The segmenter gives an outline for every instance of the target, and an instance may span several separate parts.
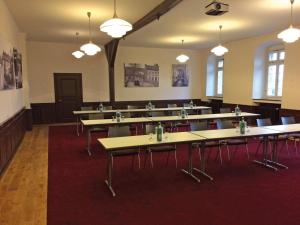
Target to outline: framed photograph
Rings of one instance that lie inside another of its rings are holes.
[[[16,88],[19,89],[23,87],[22,70],[22,57],[21,53],[19,53],[17,49],[14,48],[13,51],[14,68],[14,72]]]
[[[172,86],[175,87],[188,87],[189,85],[189,80],[188,75],[187,64],[173,64],[172,67],[173,74],[172,77]]]
[[[158,87],[159,85],[159,65],[157,64],[150,65],[148,64],[128,63],[124,65],[124,86],[127,87]]]
[[[0,43],[0,90],[6,90],[13,89],[15,88],[14,69],[13,53],[12,48],[7,45],[9,44],[4,45],[1,41]]]

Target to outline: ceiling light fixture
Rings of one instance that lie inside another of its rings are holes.
[[[288,29],[286,29],[278,34],[277,37],[287,43],[292,43],[298,40],[300,36],[300,30],[296,28],[294,28],[292,24],[293,24],[293,8],[294,0],[290,0],[291,4],[291,11],[290,15],[291,21],[290,25]]]
[[[89,19],[89,43],[87,43],[81,46],[80,50],[84,52],[86,52],[84,53],[90,56],[92,56],[96,54],[101,51],[101,48],[95,44],[93,42],[92,44],[91,37],[91,26],[90,22],[91,12],[88,12],[87,15]]]
[[[225,47],[221,45],[221,35],[222,25],[220,25],[219,28],[220,32],[219,30],[219,45],[213,48],[211,51],[213,53],[217,56],[222,56],[229,51],[228,50],[226,47]]]
[[[83,57],[85,54],[81,51],[77,50],[72,53],[72,54],[75,58],[79,59]],[[76,34],[76,40],[78,40],[79,33],[77,31]]]
[[[176,60],[179,61],[180,63],[184,63],[188,61],[189,59],[190,58],[186,55],[182,54],[178,56],[177,55]],[[182,40],[182,45],[183,47],[184,40]]]
[[[120,38],[125,35],[128,31],[132,30],[132,25],[128,22],[119,18],[118,17],[116,11],[117,9],[116,4],[116,0],[114,0],[114,13],[113,18],[108,20],[101,25],[100,24],[100,29],[101,31],[106,33],[112,37],[115,38]]]

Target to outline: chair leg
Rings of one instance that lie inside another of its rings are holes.
[[[198,152],[200,163],[202,159],[201,156],[200,147],[198,145]]]
[[[138,166],[140,170],[141,167],[141,161],[139,152],[137,156],[138,158]]]
[[[298,151],[297,140],[295,138],[294,143],[295,150],[297,157],[298,155]]]
[[[260,141],[257,148],[255,153],[255,157],[256,157],[262,143],[260,142],[262,141]]]
[[[113,169],[113,163],[114,165],[113,160],[113,156],[111,157],[112,159],[111,158],[112,167]]]
[[[178,164],[177,159],[177,151],[175,149],[174,154],[175,161],[176,169]]]
[[[249,150],[248,145],[249,144],[245,144],[246,152],[248,160],[250,160]]]
[[[218,146],[219,155],[221,166],[223,162],[222,155],[222,151],[221,146]]]
[[[289,158],[290,156],[289,147],[288,143],[288,139],[287,141],[286,139],[285,144],[288,156]]]
[[[144,163],[144,167],[145,169],[146,165],[148,157],[149,152],[147,151],[145,152]]]
[[[150,151],[150,156],[151,166],[153,169],[153,156],[152,151]]]
[[[228,145],[226,143],[226,147],[228,156],[228,160],[230,160],[230,153]]]

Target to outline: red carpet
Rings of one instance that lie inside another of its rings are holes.
[[[228,161],[224,150],[223,155],[224,162],[222,167],[219,162],[214,160],[215,150],[208,162],[208,173],[216,179],[212,182],[200,177],[202,183],[197,183],[179,170],[186,166],[186,146],[180,146],[178,152],[179,166],[177,170],[172,156],[168,166],[166,166],[166,154],[154,154],[154,169],[149,165],[139,170],[131,168],[131,158],[120,158],[114,160],[113,186],[118,195],[113,199],[104,182],[106,175],[106,156],[93,138],[93,154],[90,158],[84,150],[86,138],[85,134],[79,137],[75,136],[75,128],[71,126],[62,126],[60,127],[51,127],[49,134],[49,169],[48,204],[48,225],[201,225],[300,225],[300,157],[296,157],[293,149],[291,149],[291,158],[286,157],[286,151],[282,151],[281,161],[288,165],[289,169],[276,172],[260,167],[248,161],[243,151],[237,154],[234,159]],[[194,159],[194,165],[198,165],[199,161],[196,153]],[[256,145],[251,144],[252,159]]]

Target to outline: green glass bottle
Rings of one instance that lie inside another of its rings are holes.
[[[244,119],[244,117],[242,117],[241,121],[239,123],[240,130],[240,134],[245,134],[245,130],[246,130],[247,123]]]
[[[120,122],[121,120],[121,112],[117,111],[116,114],[116,118],[117,122]]]
[[[157,127],[156,128],[157,141],[160,142],[162,141],[163,137],[163,127],[162,127],[160,122],[159,122]]]

